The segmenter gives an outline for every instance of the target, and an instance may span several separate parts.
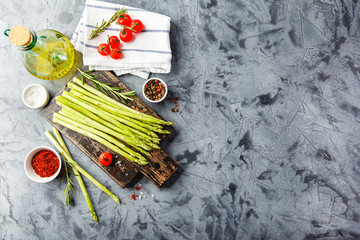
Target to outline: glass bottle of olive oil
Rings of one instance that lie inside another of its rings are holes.
[[[72,67],[74,63],[74,48],[66,36],[54,30],[46,29],[35,32],[21,25],[18,25],[4,32],[9,38],[12,43],[20,50],[23,51],[23,63],[25,67],[30,73],[36,77],[47,80],[59,78],[66,74]]]

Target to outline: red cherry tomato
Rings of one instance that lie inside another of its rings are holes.
[[[143,24],[140,20],[136,19],[134,20],[132,20],[130,26],[133,30],[136,33],[140,33],[143,29]]]
[[[118,23],[125,26],[130,26],[131,22],[131,17],[127,14],[122,14],[118,19]]]
[[[131,41],[132,37],[132,32],[131,30],[127,28],[123,28],[120,32],[119,36],[120,38],[123,42],[127,42]]]
[[[112,48],[118,48],[120,45],[120,41],[118,37],[116,36],[112,36],[108,37],[108,42],[106,42],[110,45],[111,45]]]
[[[102,153],[99,157],[99,161],[101,165],[106,166],[110,165],[112,161],[112,155],[109,153],[106,152]]]
[[[111,52],[110,54],[111,58],[116,59],[118,59],[122,57],[122,53],[120,49],[118,48],[113,48],[112,47]]]
[[[99,54],[103,55],[104,56],[108,55],[110,52],[110,48],[108,44],[103,43],[98,46],[98,50]]]

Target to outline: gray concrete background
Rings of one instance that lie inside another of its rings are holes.
[[[48,184],[38,184],[28,179],[23,169],[23,161],[29,149],[41,145],[51,146],[43,132],[52,127],[40,117],[39,110],[26,109],[21,100],[21,91],[29,83],[41,83],[54,95],[65,84],[66,80],[45,81],[32,77],[22,65],[20,52],[10,45],[6,37],[0,36],[0,239],[9,239],[360,239],[360,123],[360,84],[359,1],[314,1],[257,0],[227,1],[223,0],[175,1],[138,1],[123,0],[119,3],[161,13],[172,17],[171,40],[173,52],[172,71],[166,75],[155,75],[165,79],[173,96],[179,96],[182,114],[171,112],[172,103],[168,101],[153,107],[166,119],[175,122],[176,133],[162,147],[181,164],[182,169],[168,185],[159,189],[145,177],[139,180],[144,196],[141,200],[131,201],[132,189],[121,189],[80,151],[67,141],[74,158],[91,174],[120,197],[122,204],[118,206],[106,195],[85,179],[85,182],[100,222],[93,223],[78,186],[74,207],[64,207],[62,194],[65,186],[59,178]],[[21,23],[33,29],[49,28],[58,30],[71,38],[84,7],[84,1],[75,0],[53,1],[15,1],[0,1],[0,31]],[[133,90],[140,91],[143,80],[133,76],[120,77]]]

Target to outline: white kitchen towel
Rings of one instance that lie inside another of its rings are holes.
[[[88,65],[90,69],[101,70],[113,70],[117,75],[121,75],[130,73],[146,79],[150,73],[169,73],[171,69],[171,59],[172,55],[170,45],[170,40],[169,36],[170,30],[170,18],[164,15],[140,9],[117,4],[91,0],[87,0],[84,11],[71,41],[75,49],[83,53],[83,61],[84,65]],[[97,51],[97,45],[107,42],[107,35],[111,36],[113,35],[118,36],[122,27],[114,22],[102,33],[98,36],[89,40],[88,37],[97,24],[100,25],[103,19],[109,20],[118,8],[126,7],[128,13],[132,19],[137,19],[141,20],[144,26],[144,30],[140,33],[133,34],[134,39],[132,41],[125,43],[121,41],[120,47],[123,53],[123,57],[117,61],[108,56],[102,56]]]

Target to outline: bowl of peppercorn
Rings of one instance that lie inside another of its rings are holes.
[[[61,169],[61,159],[58,153],[53,149],[49,147],[44,146],[40,146],[33,149],[29,152],[25,159],[24,166],[25,171],[28,177],[32,180],[39,183],[46,183],[51,181],[56,178],[59,174]]]
[[[143,94],[146,100],[152,103],[158,103],[164,100],[165,99],[168,92],[168,90],[167,86],[164,81],[158,78],[150,78],[144,83],[143,88]]]

